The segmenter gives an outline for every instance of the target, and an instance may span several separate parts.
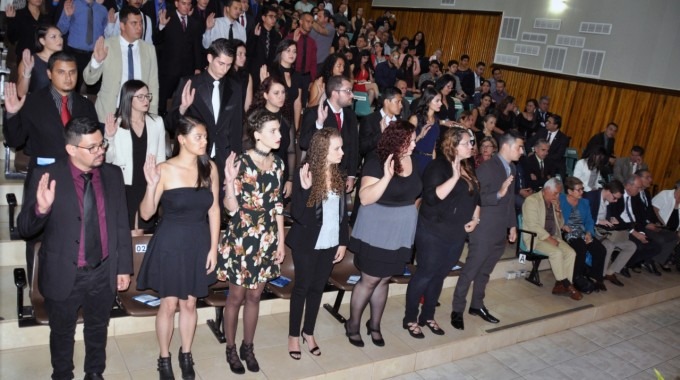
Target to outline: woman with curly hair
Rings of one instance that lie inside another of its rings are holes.
[[[416,200],[421,193],[422,185],[416,162],[412,154],[415,147],[416,134],[413,125],[405,121],[398,120],[390,123],[381,136],[375,153],[368,155],[363,165],[359,195],[361,204],[350,240],[350,250],[355,253],[354,263],[361,272],[361,277],[353,289],[350,305],[350,319],[345,323],[346,334],[351,344],[360,347],[364,345],[359,333],[361,318],[364,310],[370,302],[370,318],[366,324],[367,332],[376,346],[384,346],[380,325],[387,299],[389,283],[391,276],[403,273],[405,265],[411,258],[417,218]]]
[[[441,108],[441,94],[433,88],[427,88],[424,91],[414,115],[410,117],[409,122],[416,127],[416,146],[415,153],[418,165],[417,166],[419,173],[422,173],[429,162],[432,161],[440,134],[440,121],[437,115]]]
[[[359,59],[353,70],[354,84],[353,91],[364,92],[368,94],[368,98],[369,104],[372,104],[376,98],[380,93],[378,87],[373,78],[374,68],[372,64],[369,50],[364,50],[359,53]]]
[[[324,62],[321,71],[315,81],[310,85],[310,93],[307,108],[316,106],[325,100],[325,85],[329,78],[337,75],[341,75],[347,78],[350,78],[350,67],[349,63],[343,54],[337,53],[328,56]]]
[[[301,74],[295,71],[295,64],[297,56],[297,49],[296,42],[290,39],[283,39],[277,46],[276,54],[274,60],[274,66],[269,69],[270,76],[275,77],[284,85],[286,94],[284,104],[281,108],[282,115],[285,119],[294,124],[294,130],[297,131],[300,126],[300,121],[302,109],[302,79]]]
[[[227,158],[225,167],[224,206],[231,216],[218,259],[218,280],[229,282],[229,293],[224,310],[224,325],[227,361],[232,372],[241,374],[245,372],[241,359],[245,360],[248,370],[252,372],[259,372],[259,365],[255,357],[253,341],[258,319],[260,297],[267,281],[279,276],[281,263],[285,255],[283,206],[280,195],[284,163],[271,151],[279,148],[281,138],[279,122],[276,116],[265,109],[259,109],[248,115],[245,126],[248,149],[238,157],[233,153]],[[243,341],[237,354],[235,339],[240,308],[244,301],[243,320]]]
[[[424,338],[420,326],[427,326],[435,335],[445,335],[434,318],[436,304],[441,292],[444,280],[453,266],[457,264],[463,250],[467,234],[473,231],[478,224],[480,211],[479,183],[468,160],[472,155],[472,143],[469,132],[465,128],[453,127],[444,133],[441,146],[442,154],[429,164],[423,176],[423,192],[415,238],[417,270],[411,278],[407,289],[405,315],[403,321],[403,328],[408,330],[410,335],[415,338]],[[419,302],[422,295],[424,302],[419,316]]]
[[[330,275],[333,265],[343,259],[349,239],[347,210],[345,209],[344,194],[345,176],[337,166],[343,158],[342,138],[338,129],[324,128],[316,133],[311,141],[305,163],[295,177],[291,213],[294,222],[286,238],[286,243],[292,250],[295,269],[295,282],[290,301],[288,348],[290,357],[298,361],[301,357],[299,340],[300,334],[312,355],[319,356],[321,352],[314,338],[314,330],[324,288]],[[301,334],[300,326],[303,319],[304,308],[304,321]]]
[[[285,198],[289,198],[291,195],[293,179],[293,169],[296,165],[295,134],[295,129],[291,127],[289,120],[284,117],[282,110],[286,102],[286,89],[284,83],[276,77],[268,77],[261,82],[260,89],[255,95],[253,102],[247,114],[249,114],[263,108],[274,114],[277,118],[280,124],[281,141],[279,148],[273,152],[286,164],[283,171],[283,177],[284,185],[282,189],[282,193]]]

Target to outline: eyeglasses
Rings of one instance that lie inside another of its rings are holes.
[[[339,89],[334,91],[343,92],[349,95],[353,95],[353,91],[350,89]]]
[[[151,101],[153,98],[153,94],[149,93],[147,94],[132,95],[134,96],[132,97],[139,99],[137,100],[141,101],[145,99],[149,101]]]
[[[100,144],[91,146],[89,147],[84,147],[77,145],[72,145],[76,147],[87,150],[90,154],[94,154],[98,152],[100,149],[104,151],[109,147],[109,143],[107,139],[104,139]]]
[[[584,190],[584,188],[580,187],[582,188],[574,188],[574,191],[579,192],[583,192]]]

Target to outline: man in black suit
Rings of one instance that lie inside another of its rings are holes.
[[[470,235],[469,254],[458,280],[454,293],[452,306],[451,323],[457,329],[464,329],[463,314],[470,285],[474,282],[469,314],[478,316],[489,323],[499,323],[498,319],[494,317],[484,305],[485,289],[491,274],[496,264],[505,251],[506,241],[514,242],[517,237],[517,222],[515,208],[515,193],[513,184],[516,174],[515,166],[513,162],[518,160],[524,151],[524,139],[512,130],[499,137],[499,152],[490,159],[481,164],[477,170],[477,176],[481,185],[480,194],[481,209],[479,225]]]
[[[96,118],[75,118],[68,123],[64,133],[65,147],[68,157],[46,167],[37,168],[31,180],[17,224],[22,236],[43,236],[40,251],[39,289],[44,297],[50,325],[50,348],[53,379],[73,379],[73,365],[74,339],[79,309],[82,309],[84,321],[85,361],[84,365],[85,379],[102,379],[106,361],[107,328],[116,292],[128,289],[132,267],[131,235],[128,222],[124,183],[120,168],[104,163],[105,154],[108,143],[103,137]]]
[[[615,138],[616,134],[618,130],[618,126],[615,122],[610,122],[607,126],[604,132],[599,133],[591,137],[584,151],[583,156],[585,158],[589,156],[591,152],[594,152],[598,147],[602,147],[607,153],[610,158],[610,163],[612,166],[614,162],[611,160],[616,158],[614,154]]]
[[[553,168],[555,174],[559,174],[562,178],[566,178],[566,166],[565,153],[570,141],[570,137],[560,131],[562,120],[560,116],[555,114],[550,114],[546,122],[546,126],[544,129],[540,129],[531,139],[530,144],[534,145],[537,140],[542,139],[546,140],[550,146],[545,161],[548,161]]]
[[[611,203],[608,205],[607,214],[616,221],[615,226],[615,230],[628,231],[630,240],[636,244],[637,248],[636,252],[627,263],[627,268],[634,268],[643,263],[648,271],[655,273],[654,259],[661,251],[661,245],[657,242],[648,238],[645,231],[646,219],[646,212],[642,206],[642,203],[634,200],[643,188],[640,176],[636,175],[631,175],[624,183],[624,192],[620,202]]]
[[[325,89],[327,100],[318,106],[308,108],[303,116],[299,142],[301,150],[306,151],[315,132],[324,128],[335,128],[340,130],[343,141],[343,147],[344,155],[339,167],[347,173],[346,192],[351,192],[354,186],[359,164],[359,154],[358,121],[356,115],[352,109],[353,95],[351,81],[343,76],[334,76],[329,79]]]
[[[635,172],[641,178],[642,188],[638,194],[632,201],[638,203],[640,208],[644,210],[645,220],[645,233],[649,239],[653,240],[658,243],[661,247],[659,254],[655,256],[655,261],[661,266],[664,271],[671,271],[671,263],[670,259],[678,242],[678,235],[674,232],[663,228],[663,224],[656,212],[652,203],[652,197],[649,191],[653,182],[652,173],[646,169],[642,169]],[[652,262],[651,265],[643,266],[652,273],[656,274],[660,274]]]
[[[201,73],[203,59],[201,42],[203,25],[190,16],[192,9],[191,0],[175,0],[176,11],[160,14],[158,32],[154,41],[159,51],[159,91],[159,114],[164,115],[167,108],[167,101],[171,97],[181,78],[187,76]]]
[[[48,61],[48,75],[52,84],[19,100],[16,93],[16,86],[12,83],[7,83],[5,93],[5,103],[6,111],[3,126],[3,134],[9,147],[18,148],[24,146],[24,151],[30,158],[27,177],[24,187],[24,196],[26,196],[26,187],[31,180],[33,171],[36,167],[50,164],[67,156],[64,150],[65,142],[63,135],[64,126],[71,118],[88,117],[97,120],[97,115],[93,103],[86,98],[73,91],[77,82],[78,73],[76,59],[72,54],[61,51],[53,54]],[[29,283],[32,278],[32,274],[35,240],[26,237],[26,258]]]
[[[271,67],[274,63],[277,47],[282,38],[275,27],[277,13],[275,9],[269,6],[264,6],[262,9],[261,22],[254,27],[252,33],[248,35],[247,42],[247,53],[249,70],[251,75],[253,86],[253,92],[257,92],[260,86],[260,71],[263,65]]]
[[[230,42],[223,38],[219,38],[212,42],[208,49],[207,59],[208,63],[206,70],[199,74],[181,80],[173,97],[173,106],[166,116],[166,125],[170,125],[174,131],[181,115],[193,117],[203,122],[208,130],[209,146],[209,155],[215,162],[219,169],[220,183],[224,181],[224,168],[227,157],[233,152],[240,154],[242,149],[242,143],[243,129],[242,125],[243,113],[241,85],[234,79],[227,75],[235,59],[235,50]]]
[[[523,158],[519,161],[524,170],[524,183],[535,192],[539,191],[547,180],[554,177],[556,171],[553,162],[546,159],[548,155],[550,146],[547,140],[543,139],[538,139],[534,141],[533,150],[534,154]]]
[[[614,180],[604,185],[602,189],[594,190],[583,194],[583,198],[589,200],[591,216],[593,220],[599,228],[595,230],[596,236],[605,247],[607,254],[605,259],[604,278],[617,286],[623,286],[623,283],[616,278],[616,273],[620,273],[627,277],[631,277],[628,269],[624,269],[626,264],[634,254],[637,248],[635,244],[628,237],[628,231],[622,230],[615,230],[615,226],[616,219],[607,214],[609,204],[618,202],[623,196],[624,188],[623,184],[618,180]],[[618,250],[619,252],[615,259],[610,262],[614,250]],[[605,229],[606,233],[604,236],[600,235],[600,228]]]
[[[537,123],[541,125],[541,127],[545,128],[545,124],[550,113],[549,114],[550,97],[544,95],[540,97],[539,102],[539,106],[535,111]]]
[[[359,152],[362,159],[369,153],[375,150],[381,135],[384,130],[391,122],[395,121],[399,118],[402,111],[402,93],[397,87],[387,87],[382,94],[382,108],[368,115],[361,120],[359,130]]]

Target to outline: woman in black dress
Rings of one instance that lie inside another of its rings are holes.
[[[120,167],[125,181],[130,225],[131,229],[143,229],[147,230],[153,227],[155,219],[143,220],[136,217],[139,205],[145,195],[147,184],[143,170],[147,155],[153,155],[158,165],[166,160],[166,147],[164,123],[161,117],[149,113],[149,105],[154,94],[150,94],[147,86],[144,82],[137,80],[130,80],[123,84],[120,94],[120,103],[115,116],[109,115],[105,124],[105,136],[109,141],[109,147],[106,153],[106,161]]]
[[[296,42],[290,39],[286,39],[281,41],[277,47],[274,63],[274,67],[269,69],[269,73],[272,77],[276,77],[285,87],[286,93],[284,104],[281,110],[283,116],[289,123],[293,123],[294,130],[297,131],[300,126],[302,107],[302,79],[300,73],[296,72],[294,68],[297,56],[297,49]]]
[[[241,85],[243,106],[245,112],[249,109],[252,102],[254,89],[253,88],[253,81],[246,65],[246,46],[244,42],[238,39],[234,41],[233,46],[236,51],[233,68],[233,74],[237,80]]]
[[[217,167],[207,156],[208,134],[205,126],[195,119],[184,116],[180,118],[177,127],[177,144],[179,153],[167,161],[157,165],[153,155],[149,155],[144,166],[144,173],[147,184],[146,192],[139,208],[142,219],[148,219],[156,213],[159,204],[163,204],[164,216],[148,246],[137,281],[139,290],[152,288],[160,294],[161,301],[156,318],[156,333],[160,350],[158,361],[158,370],[161,378],[174,378],[172,368],[169,349],[174,327],[174,314],[179,307],[179,329],[181,341],[179,360],[183,378],[195,378],[191,349],[197,321],[196,300],[208,295],[208,287],[214,280],[214,276],[208,276],[216,268],[220,221],[220,211],[218,201],[219,183]]]
[[[528,139],[534,135],[537,131],[538,121],[536,115],[536,111],[538,108],[538,103],[536,99],[529,99],[526,104],[524,111],[518,114],[515,120],[516,127],[522,136]]]
[[[12,44],[16,44],[15,52],[18,61],[22,60],[22,54],[25,49],[29,49],[31,54],[35,53],[35,34],[39,26],[43,24],[50,24],[54,22],[50,9],[47,8],[43,0],[27,0],[24,8],[17,10],[14,7],[13,3],[8,4],[5,9],[5,13],[7,20],[7,37]]]
[[[304,324],[302,330],[303,342],[307,342],[310,353],[318,357],[321,352],[314,338],[314,330],[323,292],[334,263],[341,261],[344,257],[349,238],[347,213],[344,203],[344,193],[345,175],[337,168],[343,156],[342,146],[343,142],[339,130],[331,128],[325,128],[314,134],[311,141],[305,163],[300,170],[296,170],[294,190],[291,212],[294,222],[286,238],[286,244],[292,248],[295,271],[295,283],[290,302],[288,348],[289,354],[294,360],[299,360],[301,356],[299,345],[300,329],[304,311]]]
[[[285,164],[283,172],[284,186],[283,184],[282,193],[285,198],[290,198],[293,184],[293,169],[296,165],[295,130],[290,124],[289,120],[284,117],[283,112],[287,95],[284,83],[276,77],[271,76],[261,81],[260,90],[256,93],[248,114],[263,108],[276,115],[279,121],[280,125],[281,140],[279,148],[274,152]]]
[[[422,191],[422,184],[415,159],[412,155],[415,145],[415,127],[408,122],[399,120],[390,123],[381,136],[375,154],[368,155],[363,166],[359,194],[361,204],[350,240],[350,250],[355,253],[355,264],[361,272],[361,277],[353,289],[350,305],[350,319],[345,323],[346,334],[351,344],[360,347],[364,345],[359,332],[361,318],[365,308],[370,303],[370,318],[365,325],[374,344],[381,347],[385,344],[380,331],[380,324],[387,300],[390,278],[394,275],[403,273],[405,265],[411,258],[417,218],[416,200]]]
[[[37,91],[50,85],[50,79],[47,75],[47,63],[51,55],[56,52],[62,51],[64,42],[61,31],[55,25],[40,25],[35,33],[35,52],[33,55],[29,49],[24,49],[22,58],[18,65],[17,91],[17,95],[22,98],[29,93]]]
[[[497,105],[496,110],[496,128],[500,131],[497,133],[503,134],[507,132],[512,129],[515,129],[515,123],[516,111],[515,98],[508,95]]]
[[[406,296],[406,308],[403,326],[414,338],[424,338],[419,326],[426,326],[435,334],[443,336],[444,332],[434,318],[436,304],[442,289],[443,283],[451,268],[457,264],[465,244],[466,235],[475,229],[479,222],[480,205],[479,192],[479,183],[468,160],[472,155],[472,141],[466,128],[453,127],[444,133],[441,145],[442,154],[429,164],[423,175],[423,192],[415,238],[417,270],[409,281]],[[424,295],[424,302],[419,316],[419,299]]]

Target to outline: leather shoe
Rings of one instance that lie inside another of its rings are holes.
[[[487,322],[495,324],[501,322],[496,318],[490,314],[487,308],[484,307],[479,309],[471,308],[469,310],[469,314],[474,315],[476,315],[480,317]]]
[[[595,289],[595,292],[603,291],[607,291],[607,289],[603,281],[601,279],[600,281],[596,281],[594,285]]]
[[[451,323],[454,328],[460,330],[464,330],[464,324],[463,313],[456,312],[452,312],[451,315]]]
[[[655,263],[651,262],[652,263],[643,263],[641,266],[651,274],[653,274],[657,276],[661,276],[661,274],[656,267]]]
[[[572,299],[577,301],[582,299],[584,297],[583,296],[574,286],[570,284],[566,289],[567,289],[569,297]]]
[[[104,380],[102,374],[98,373],[86,373],[84,379],[85,380]]]
[[[611,274],[613,275],[605,275],[604,278],[606,280],[617,286],[624,286],[624,284],[619,280],[618,279],[615,274]]]
[[[642,272],[641,268],[638,264],[638,266],[632,267],[629,269],[631,270],[635,273],[639,273],[638,274]]]
[[[561,281],[557,281],[552,291],[552,294],[557,295],[563,295],[568,292],[564,285]]]
[[[625,267],[621,269],[620,274],[627,278],[631,278],[631,275],[629,269],[626,267]]]

